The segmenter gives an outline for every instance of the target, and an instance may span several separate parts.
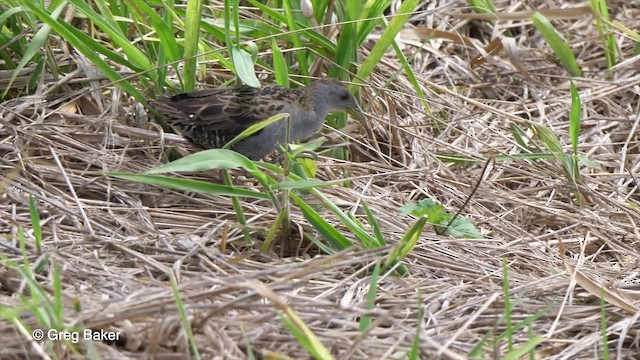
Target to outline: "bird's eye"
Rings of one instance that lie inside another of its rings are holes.
[[[340,94],[340,99],[343,100],[347,100],[349,97],[349,93],[345,92]]]

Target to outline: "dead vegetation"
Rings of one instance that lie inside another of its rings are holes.
[[[390,52],[361,91],[361,103],[371,128],[348,127],[352,162],[319,157],[318,178],[332,181],[347,172],[351,187],[335,186],[321,190],[345,211],[366,222],[360,201],[365,200],[378,219],[388,243],[395,244],[413,221],[397,215],[399,206],[433,196],[454,213],[464,205],[477,182],[481,183],[462,213],[485,233],[485,240],[438,237],[429,227],[405,262],[411,274],[407,278],[389,274],[381,278],[373,311],[364,304],[373,265],[388,249],[371,250],[351,249],[328,257],[301,244],[292,258],[255,250],[277,214],[267,201],[242,202],[258,245],[246,247],[229,198],[174,191],[106,177],[108,171],[141,172],[162,164],[167,148],[196,151],[179,136],[165,133],[152,123],[139,127],[126,120],[125,112],[134,109],[121,92],[85,71],[78,71],[67,86],[73,91],[53,100],[46,90],[58,85],[44,77],[36,94],[7,100],[0,107],[0,165],[2,172],[0,211],[1,253],[18,264],[23,262],[16,235],[23,230],[28,238],[27,259],[34,265],[46,254],[50,262],[35,278],[50,291],[54,263],[61,271],[66,323],[122,333],[119,341],[93,343],[102,358],[184,358],[190,351],[168,278],[174,271],[201,356],[214,359],[245,359],[248,343],[261,359],[277,353],[297,359],[309,357],[280,319],[277,312],[287,307],[296,312],[337,359],[390,359],[409,350],[419,325],[421,359],[463,359],[487,335],[490,341],[505,330],[502,258],[506,258],[514,324],[540,312],[541,316],[531,323],[531,332],[546,338],[536,349],[537,359],[591,359],[601,355],[603,346],[600,289],[604,288],[606,328],[610,353],[620,359],[638,357],[638,221],[638,104],[640,84],[639,57],[633,55],[636,43],[618,33],[621,62],[609,72],[604,67],[602,49],[590,14],[554,21],[555,27],[568,38],[586,75],[575,79],[584,108],[579,151],[598,163],[597,169],[583,168],[584,184],[577,185],[586,200],[578,205],[563,170],[553,158],[496,160],[483,175],[484,162],[493,156],[523,154],[514,142],[510,124],[545,123],[570,148],[568,130],[570,100],[568,76],[527,19],[511,19],[509,27],[519,41],[515,46],[523,75],[502,51],[472,69],[469,65],[478,49],[448,40],[400,38],[430,105],[427,111],[405,75],[398,75],[402,66]],[[480,33],[479,47],[491,41],[488,25],[456,14],[452,6],[419,15],[411,22],[424,29],[433,21],[461,34]],[[17,358],[50,352],[5,321],[0,324],[3,358]],[[2,265],[0,303],[5,307],[18,305],[27,285],[18,272]],[[628,1],[610,2],[612,17],[637,30],[640,10]],[[34,248],[27,196],[34,196],[41,215],[44,244],[42,256]],[[454,164],[440,160],[446,154],[479,159],[479,163]],[[373,326],[365,332],[358,331],[358,321],[364,313],[373,317]],[[507,351],[504,341],[484,355],[497,359]],[[314,230],[296,210],[292,221],[309,232]],[[257,186],[239,171],[236,181],[246,187]],[[188,176],[219,182],[215,172]],[[515,333],[515,344],[528,340],[527,329]],[[78,62],[78,57],[60,53],[61,61]],[[84,357],[58,349],[67,359]],[[25,315],[25,322],[37,328],[36,319]],[[336,221],[336,228],[349,235]]]

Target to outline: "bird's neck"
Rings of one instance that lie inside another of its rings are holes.
[[[319,101],[325,96],[322,92],[314,87],[314,83],[306,87],[304,92],[302,95],[304,98],[304,102],[312,104],[313,114],[314,119],[318,119],[317,122],[322,123],[326,117],[333,109],[328,105],[326,101]],[[318,91],[318,93],[315,92]]]
[[[314,95],[309,92],[304,92],[300,94],[300,101],[303,105],[302,107],[298,106],[292,107],[287,110],[291,115],[290,141],[303,139],[315,133],[322,125],[326,116],[330,110],[325,106],[320,105],[312,100]],[[282,121],[282,126],[286,126],[286,121]],[[281,135],[285,135],[283,131]]]

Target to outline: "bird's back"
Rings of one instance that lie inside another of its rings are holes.
[[[251,125],[287,110],[282,99],[294,96],[297,91],[277,86],[268,86],[261,88],[255,88],[247,86],[236,86],[232,87],[202,90],[181,94],[170,97],[162,96],[149,104],[166,119],[167,123],[179,131],[192,142],[204,148],[220,148]]]

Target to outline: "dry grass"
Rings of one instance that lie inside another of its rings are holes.
[[[421,358],[463,359],[484,336],[504,332],[502,257],[507,258],[514,323],[547,309],[531,326],[533,333],[543,335],[546,341],[536,349],[539,359],[593,359],[602,352],[599,286],[607,288],[606,320],[610,351],[621,359],[638,357],[636,315],[638,291],[638,187],[634,177],[640,166],[637,135],[640,74],[633,41],[618,36],[623,62],[610,72],[603,71],[603,54],[591,16],[553,22],[569,39],[586,76],[574,80],[579,89],[586,115],[581,129],[580,150],[600,167],[583,171],[587,201],[577,206],[560,165],[552,159],[497,161],[482,175],[483,161],[475,165],[454,165],[440,161],[436,154],[454,154],[480,158],[521,153],[513,140],[509,124],[544,123],[568,145],[569,84],[567,76],[529,22],[513,20],[511,31],[518,33],[518,54],[531,79],[518,72],[502,52],[473,70],[467,65],[477,53],[472,48],[436,39],[423,44],[409,38],[403,43],[428,97],[432,115],[428,115],[404,75],[385,87],[385,82],[401,68],[393,56],[384,60],[363,90],[361,102],[369,116],[370,129],[353,128],[350,132],[353,162],[344,162],[325,157],[318,159],[319,178],[333,180],[344,170],[353,177],[350,188],[336,186],[322,190],[339,205],[366,223],[360,200],[365,199],[377,217],[388,243],[395,244],[413,221],[395,214],[400,206],[431,196],[455,213],[466,201],[477,181],[481,183],[462,213],[487,235],[484,241],[438,237],[428,229],[406,261],[411,276],[402,278],[389,274],[380,279],[375,309],[367,312],[364,301],[370,282],[370,270],[383,251],[350,250],[331,256],[308,256],[316,252],[301,246],[294,257],[281,257],[277,252],[264,254],[245,246],[229,199],[157,188],[104,176],[107,171],[141,172],[162,163],[165,150],[172,147],[195,150],[177,135],[163,133],[151,123],[138,128],[125,121],[122,109],[130,107],[117,92],[85,91],[90,85],[99,89],[106,83],[87,79],[68,86],[77,90],[59,101],[42,101],[52,79],[44,80],[37,95],[9,100],[0,106],[0,165],[2,172],[0,211],[1,252],[20,264],[23,260],[15,236],[21,225],[31,238],[27,196],[35,196],[42,220],[45,253],[61,268],[67,322],[122,333],[120,342],[95,344],[102,358],[184,358],[189,351],[167,274],[175,273],[203,358],[246,359],[247,344],[264,357],[270,351],[301,359],[308,356],[280,320],[274,302],[265,300],[263,284],[296,312],[338,359],[383,359],[410,348],[418,323],[423,329],[420,336]],[[26,339],[11,324],[1,323],[2,358],[15,358],[37,353],[40,344]],[[464,34],[485,24],[455,16],[450,6],[414,18],[415,25],[432,21]],[[258,245],[277,213],[266,201],[243,202]],[[16,272],[1,268],[0,305],[15,305],[26,284]],[[630,28],[639,28],[640,9],[622,1],[610,4],[612,15]],[[364,314],[373,316],[373,327],[364,334],[358,331],[358,318]],[[36,278],[48,288],[52,287],[50,266]],[[292,220],[306,230],[313,231],[296,210]],[[255,185],[239,172],[237,182],[249,187]],[[503,341],[492,355],[495,359],[507,351]],[[527,341],[526,331],[516,332],[516,342]],[[29,259],[35,262],[38,256],[34,247],[28,247]],[[195,174],[200,178],[218,181],[216,174]],[[79,312],[71,308],[74,300],[82,304]],[[91,77],[80,70],[75,78]],[[425,317],[417,319],[419,305]],[[36,327],[34,318],[24,320]]]

